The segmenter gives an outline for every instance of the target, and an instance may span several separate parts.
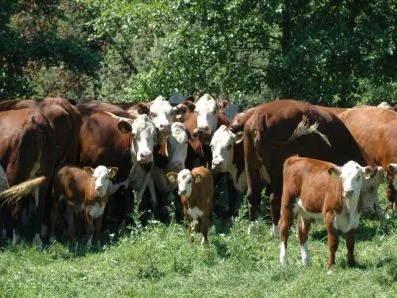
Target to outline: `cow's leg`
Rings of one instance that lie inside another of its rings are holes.
[[[86,245],[88,250],[92,245],[92,240],[94,233],[95,229],[93,219],[89,212],[86,212],[85,217],[86,230],[87,238],[88,239]]]
[[[20,238],[19,234],[20,228],[20,224],[19,215],[21,210],[21,206],[20,202],[16,202],[10,209],[11,209],[11,219],[13,232],[13,236],[12,245],[15,246],[18,242]]]
[[[35,226],[35,236],[34,240],[36,247],[36,248],[41,249],[42,247],[42,241],[40,235],[41,233],[43,220],[46,206],[47,192],[49,187],[48,183],[44,183],[41,187],[35,189],[34,195],[35,197],[35,214],[34,218]]]
[[[100,244],[101,239],[102,235],[102,221],[103,215],[100,215],[99,217],[95,219],[95,239],[94,237],[95,244]]]
[[[335,255],[339,245],[338,238],[337,230],[334,227],[333,223],[334,215],[330,212],[329,212],[325,214],[325,219],[324,219],[327,230],[328,238],[328,263],[327,265],[328,273],[332,273],[332,267],[335,263]]]
[[[345,233],[346,242],[347,252],[347,264],[349,267],[353,267],[356,265],[354,257],[355,236],[356,231],[355,229],[351,229],[349,232]]]
[[[286,204],[282,206],[282,215],[279,222],[280,236],[280,262],[282,265],[286,264],[288,260],[287,249],[287,245],[289,234],[289,230],[293,223],[293,220],[294,214],[292,206],[288,206],[288,204]]]
[[[281,176],[278,180],[278,178],[273,180],[270,186],[271,190],[271,193],[269,197],[269,202],[272,221],[273,222],[272,227],[272,233],[273,237],[278,237],[279,231],[278,227],[278,223],[280,219],[281,200],[282,188],[282,184],[278,181],[282,181],[282,180]]]
[[[74,223],[74,213],[73,206],[67,204],[66,211],[66,215],[68,228],[68,232],[70,239],[71,243],[74,244],[76,243],[76,237]]]
[[[237,191],[234,185],[233,180],[230,174],[227,174],[227,178],[228,198],[228,208],[229,206],[228,215],[228,221],[229,219],[231,220],[233,216],[237,215],[236,214],[236,209],[237,195]]]
[[[301,216],[299,216],[298,223],[298,236],[300,244],[301,253],[302,259],[303,264],[307,265],[310,264],[311,259],[308,248],[309,248],[308,237],[309,232],[311,224],[311,220],[306,220]]]
[[[59,199],[56,197],[54,197],[52,201],[52,206],[50,216],[51,221],[50,226],[51,224],[50,235],[50,239],[49,237],[50,242],[54,242],[56,239],[55,231],[56,227],[57,218],[59,205]]]
[[[208,238],[209,220],[209,213],[205,213],[207,214],[203,216],[200,218],[200,232],[202,233],[203,237],[201,244],[205,244],[209,243]]]

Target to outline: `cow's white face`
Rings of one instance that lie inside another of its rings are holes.
[[[210,145],[212,153],[212,169],[224,172],[232,165],[233,159],[233,145],[235,141],[235,136],[225,125],[221,125],[215,132],[212,138]]]
[[[187,169],[183,169],[183,170],[179,172],[177,176],[178,190],[178,194],[181,195],[185,195],[186,197],[190,197],[192,191],[192,187],[193,179],[191,172]]]
[[[150,107],[150,117],[159,133],[166,137],[170,134],[171,130],[171,126],[173,114],[173,109],[170,103],[163,97],[159,95],[152,103]]]
[[[378,189],[379,185],[383,182],[384,176],[384,171],[382,167],[378,167],[377,171],[375,175],[369,179],[363,181],[363,183],[361,192],[361,196],[363,200],[364,205],[364,209],[365,211],[374,212],[382,212],[381,210],[377,210],[375,209],[380,208],[379,203]]]
[[[110,179],[114,177],[117,174],[118,168],[112,167],[110,168],[100,165],[93,170],[92,175],[95,181],[95,189],[97,192],[99,196],[103,196],[107,193],[110,181]]]
[[[185,168],[185,161],[187,156],[188,140],[188,135],[186,129],[182,123],[176,122],[171,125],[171,134],[167,141],[167,147],[169,164],[171,169],[174,170],[179,171]]]
[[[357,162],[353,161],[349,161],[340,168],[336,170],[335,174],[341,178],[343,186],[343,196],[347,198],[357,198],[360,193],[364,179],[369,179],[372,172],[372,169],[369,167],[364,167],[360,166]]]
[[[135,155],[138,163],[143,164],[153,162],[153,147],[155,142],[156,136],[156,131],[155,126],[146,114],[142,114],[137,117],[131,125],[132,143],[132,148],[131,148],[133,155]]]
[[[198,130],[206,134],[212,135],[215,131],[217,126],[217,105],[215,100],[209,95],[205,94],[198,100],[195,106],[195,111],[197,115],[197,122]]]

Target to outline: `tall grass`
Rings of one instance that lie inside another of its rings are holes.
[[[337,254],[336,270],[328,276],[326,268],[327,255],[326,234],[322,225],[314,226],[310,236],[310,250],[312,257],[312,264],[308,267],[301,265],[299,247],[295,228],[292,229],[288,248],[289,256],[289,265],[281,267],[279,263],[279,241],[272,238],[268,221],[259,221],[257,234],[247,235],[248,221],[242,216],[237,217],[228,229],[220,226],[221,222],[214,218],[209,237],[211,243],[207,246],[200,246],[199,236],[194,244],[189,242],[186,227],[175,222],[168,225],[152,222],[146,227],[133,228],[117,239],[109,240],[104,246],[87,251],[85,247],[72,247],[58,243],[49,246],[42,251],[37,251],[32,245],[25,242],[15,247],[5,246],[1,248],[0,259],[0,296],[11,297],[276,297],[395,297],[397,288],[397,220],[389,211],[386,223],[363,218],[360,224],[355,252],[358,264],[357,268],[347,268],[345,260],[346,252],[344,237],[340,235],[340,244]]]

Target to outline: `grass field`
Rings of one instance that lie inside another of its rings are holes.
[[[307,267],[300,264],[300,253],[295,226],[292,230],[289,245],[289,264],[281,268],[279,262],[279,240],[271,238],[270,225],[264,221],[259,221],[257,234],[247,236],[248,221],[242,217],[237,217],[230,228],[220,228],[220,223],[215,219],[209,235],[210,242],[209,246],[200,246],[199,236],[194,244],[188,241],[186,229],[183,225],[172,223],[168,225],[153,222],[146,227],[138,227],[110,241],[102,247],[86,251],[85,247],[71,247],[58,243],[51,245],[43,251],[38,251],[29,243],[23,243],[15,247],[2,246],[0,256],[0,297],[11,297],[395,297],[397,292],[397,218],[388,211],[389,218],[384,224],[367,218],[361,221],[357,237],[356,254],[357,268],[347,268],[345,260],[346,250],[343,236],[341,234],[335,271],[331,274],[327,275],[326,264],[327,258],[326,233],[322,225],[314,225],[310,239],[311,265]]]

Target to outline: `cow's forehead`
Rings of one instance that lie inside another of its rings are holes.
[[[199,113],[202,112],[211,112],[216,111],[217,107],[216,101],[209,95],[207,94],[205,94],[198,100],[195,106],[195,111]]]
[[[160,112],[171,113],[172,111],[172,107],[171,105],[164,97],[160,96],[153,101],[150,107],[150,111],[153,112]]]
[[[360,172],[362,172],[362,168],[357,162],[353,161],[350,161],[343,165],[343,166],[341,169],[342,175],[349,175],[356,174]]]
[[[149,115],[143,114],[141,115],[139,115],[134,121],[132,125],[132,129],[134,133],[146,132],[153,133],[153,135],[155,131],[155,127],[153,123],[148,116]]]
[[[178,174],[178,178],[177,176],[178,181],[184,181],[192,177],[190,170],[186,169],[181,170]]]
[[[187,133],[183,124],[179,122],[176,122],[171,125],[171,134],[174,139],[176,139],[177,142],[181,143],[187,141],[188,137]]]
[[[226,144],[231,143],[229,142],[233,140],[233,134],[225,125],[221,125],[215,132],[213,136],[211,141],[211,145],[220,144]]]
[[[108,171],[107,167],[106,167],[102,165],[98,166],[94,169],[94,171],[93,176],[98,177],[105,176],[108,172]]]

